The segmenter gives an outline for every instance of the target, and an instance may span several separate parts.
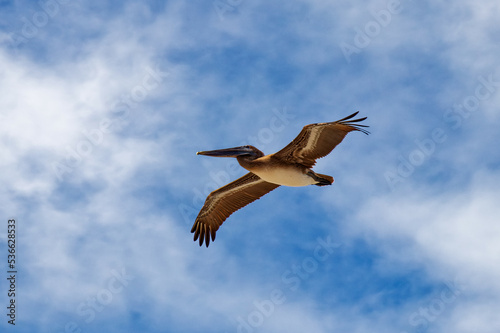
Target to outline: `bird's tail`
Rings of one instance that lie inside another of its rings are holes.
[[[318,181],[319,182],[314,185],[321,186],[330,185],[334,182],[334,178],[328,175],[321,174],[317,173],[314,174],[318,177],[317,179]]]

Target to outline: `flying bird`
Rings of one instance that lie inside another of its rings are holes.
[[[216,150],[196,152],[200,155],[219,157],[235,157],[240,165],[250,172],[238,179],[210,193],[197,217],[191,230],[194,235],[194,241],[198,240],[201,247],[205,241],[207,248],[211,240],[215,240],[217,230],[232,213],[258,199],[281,185],[294,187],[310,185],[324,186],[333,184],[333,177],[315,172],[311,169],[314,165],[316,160],[329,154],[344,138],[351,131],[359,131],[365,134],[370,134],[365,128],[369,126],[357,124],[368,117],[353,119],[359,112],[355,112],[349,116],[334,122],[317,123],[304,126],[298,136],[284,148],[273,154],[266,155],[258,149],[250,145]]]

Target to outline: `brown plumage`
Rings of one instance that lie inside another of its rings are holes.
[[[274,156],[299,163],[309,168],[313,167],[316,159],[326,156],[344,139],[348,132],[355,130],[360,131],[366,134],[370,133],[362,128],[369,126],[356,124],[366,119],[368,117],[352,120],[350,120],[358,114],[357,112],[338,121],[325,123],[317,123],[304,126],[300,133],[295,139],[282,149],[274,154]]]
[[[280,186],[263,180],[254,174],[250,172],[232,182],[210,193],[193,226],[191,232],[194,232],[194,241],[199,237],[199,244],[202,245],[205,239],[207,248],[210,241],[210,236],[215,241],[216,232],[220,226],[232,213],[241,208],[258,199],[269,192]]]
[[[280,186],[331,185],[334,177],[317,173],[311,170],[315,163],[316,159],[326,156],[339,144],[350,131],[358,131],[369,134],[364,128],[369,126],[357,124],[367,117],[350,120],[358,114],[357,112],[340,120],[333,122],[306,125],[295,139],[285,147],[276,153],[264,156],[263,152],[252,146],[246,146],[210,151],[199,152],[196,154],[223,157],[236,157],[240,165],[250,172],[236,180],[210,193],[205,202],[191,230],[195,241],[199,239],[200,247],[204,243],[209,246],[210,240],[215,240],[216,232],[222,223],[234,212]]]

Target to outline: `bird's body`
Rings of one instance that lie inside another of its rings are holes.
[[[265,181],[279,185],[295,187],[315,184],[316,182],[311,176],[307,175],[308,169],[300,165],[288,162],[275,157],[274,154],[270,154],[258,158],[254,160],[248,161],[243,157],[237,157],[238,160],[241,166],[255,174]]]
[[[359,131],[368,134],[363,125],[355,124],[367,118],[349,120],[358,114],[356,113],[335,122],[313,124],[305,126],[296,138],[289,144],[281,150],[273,154],[266,155],[253,146],[245,146],[209,151],[200,151],[196,154],[220,157],[235,157],[243,168],[247,169],[249,173],[209,194],[203,207],[197,217],[192,229],[195,241],[199,238],[200,247],[205,240],[207,248],[211,239],[215,240],[216,231],[229,215],[278,187],[282,185],[296,187],[311,185],[323,186],[333,184],[333,177],[316,173],[311,168],[315,165],[315,160],[329,154],[343,139],[349,131]]]
[[[305,169],[287,165],[284,165],[279,168],[275,167],[271,167],[267,168],[266,167],[253,169],[252,172],[264,180],[271,183],[285,186],[296,187],[311,185],[315,184],[318,182],[307,174]]]

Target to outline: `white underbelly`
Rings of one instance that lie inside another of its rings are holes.
[[[251,170],[262,179],[268,182],[281,185],[294,187],[311,185],[317,183],[314,179],[308,176],[299,170],[291,168],[286,169],[264,169],[256,171]]]

